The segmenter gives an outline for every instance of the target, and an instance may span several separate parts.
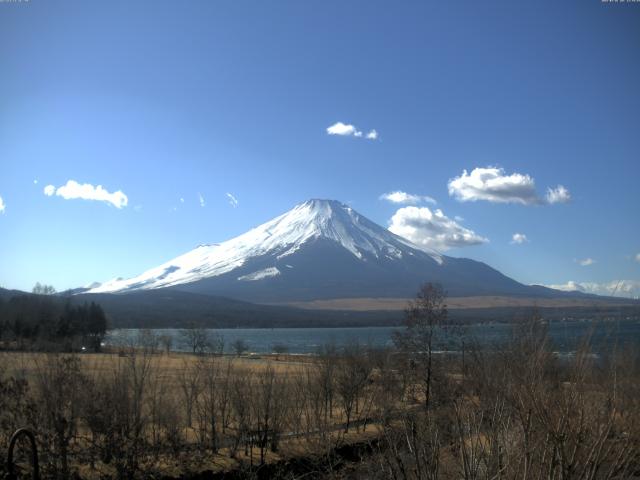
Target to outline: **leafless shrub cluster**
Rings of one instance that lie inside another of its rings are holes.
[[[410,391],[419,386],[420,392],[409,391],[425,408],[415,409],[406,404],[381,423],[381,439],[376,454],[363,468],[368,478],[432,479],[439,478],[487,479],[624,479],[640,477],[640,367],[637,348],[593,354],[588,337],[575,354],[565,356],[554,353],[544,322],[534,316],[515,331],[512,340],[499,348],[466,347],[464,367],[459,355],[432,354],[431,327],[441,317],[444,298],[440,290],[428,288],[422,291],[428,301],[412,307],[411,324],[398,343],[403,352],[403,359],[414,379],[407,382]],[[412,329],[420,334],[407,339]]]
[[[135,478],[154,471],[160,472],[167,463],[180,464],[187,470],[198,471],[208,458],[207,468],[225,465],[224,458],[232,459],[237,468],[259,466],[280,455],[284,443],[291,454],[326,456],[343,443],[346,434],[362,431],[387,409],[389,403],[399,400],[393,389],[380,383],[386,374],[375,366],[389,363],[390,355],[354,344],[340,351],[333,347],[325,347],[315,361],[295,364],[290,370],[282,366],[283,361],[265,361],[252,365],[250,361],[216,354],[180,355],[167,356],[161,343],[148,331],[142,331],[134,347],[121,347],[119,355],[93,356],[94,364],[88,365],[87,356],[70,354],[31,354],[25,376],[19,377],[21,369],[15,365],[11,372],[0,372],[1,440],[5,449],[12,431],[21,426],[29,426],[37,433],[43,466],[42,475],[52,478],[69,478],[77,475],[101,477]],[[162,367],[164,361],[172,363],[171,373]]]

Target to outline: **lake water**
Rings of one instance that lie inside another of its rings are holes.
[[[219,335],[224,341],[225,352],[232,352],[232,344],[239,338],[247,343],[250,352],[261,353],[272,353],[274,345],[283,345],[289,353],[300,354],[316,353],[322,345],[333,344],[339,347],[352,343],[380,347],[393,346],[392,334],[400,327],[364,327],[362,328],[325,328],[217,329],[208,331],[213,335]],[[548,329],[555,350],[561,352],[573,352],[581,340],[590,332],[592,348],[598,352],[615,344],[622,346],[640,347],[640,320],[621,320],[596,322],[586,321],[563,321],[549,322]],[[438,341],[438,348],[455,349],[460,337],[487,346],[498,346],[514,336],[514,324],[477,324],[465,326],[462,336],[441,335]],[[108,332],[105,342],[108,346],[131,345],[135,344],[141,332],[137,329],[116,329]],[[179,329],[158,329],[149,331],[156,335],[170,335],[173,339],[171,348],[175,351],[189,351],[188,345],[184,342]]]

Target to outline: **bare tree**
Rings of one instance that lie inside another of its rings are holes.
[[[194,355],[198,354],[199,355],[209,352],[218,350],[221,338],[214,338],[207,329],[192,324],[181,330],[180,335],[182,343],[187,346]]]
[[[319,377],[318,379],[323,396],[324,406],[322,410],[325,416],[324,422],[326,425],[333,416],[335,389],[335,374],[337,363],[338,354],[336,346],[332,343],[328,343],[320,348],[318,352],[319,371],[318,372]]]
[[[137,337],[135,341],[135,346],[143,349],[151,354],[156,352],[158,348],[160,341],[158,336],[150,329],[145,328],[138,331]]]
[[[40,284],[40,282],[37,282],[34,286],[32,290],[32,293],[42,295],[53,295],[56,293],[56,289],[53,286],[44,284]]]
[[[197,401],[197,408],[199,424],[199,436],[201,444],[206,448],[208,448],[214,453],[218,452],[219,444],[219,434],[220,426],[218,421],[221,410],[225,410],[220,405],[225,395],[225,389],[227,382],[222,381],[220,364],[221,360],[211,356],[207,356],[199,359],[197,366],[199,373],[201,393]]]
[[[289,348],[286,344],[282,343],[274,343],[271,348],[272,352],[276,353],[276,360],[279,360],[281,355],[288,353],[289,349]]]
[[[173,336],[168,334],[163,334],[158,337],[159,342],[166,354],[169,355],[171,351],[173,344]]]
[[[250,372],[238,369],[233,376],[230,387],[230,404],[232,409],[234,434],[230,450],[231,458],[235,457],[237,451],[240,445],[244,445],[245,451],[245,455],[248,455],[251,444],[251,440],[250,435],[252,423],[251,398],[253,394],[252,389],[252,376]]]
[[[445,302],[445,294],[441,286],[436,284],[426,283],[420,289],[414,301],[410,302],[405,312],[404,326],[406,330],[394,333],[394,341],[398,348],[406,355],[410,362],[410,367],[416,371],[419,380],[423,387],[424,403],[425,409],[429,408],[432,394],[434,339],[439,328],[447,323],[447,306]]]
[[[186,428],[191,428],[193,424],[193,411],[201,388],[200,381],[200,375],[202,370],[197,362],[193,362],[191,358],[185,358],[183,361],[183,367],[181,370],[179,378],[179,384],[186,414],[185,423]]]
[[[55,461],[54,466],[56,475],[66,479],[70,477],[69,456],[70,441],[75,437],[81,412],[83,385],[85,379],[80,370],[80,359],[76,356],[69,356],[49,355],[44,363],[38,362],[37,371],[38,403],[43,406],[42,411],[44,431],[51,449],[52,457]]]
[[[340,398],[345,418],[345,433],[348,432],[354,414],[359,413],[359,404],[360,398],[367,383],[371,372],[371,367],[363,350],[358,344],[353,344],[345,347],[343,354],[340,358],[336,372],[336,388]]]
[[[276,453],[283,424],[286,396],[286,382],[278,378],[272,367],[268,365],[266,369],[256,374],[254,392],[251,401],[253,425],[251,434],[255,439],[260,452],[260,464],[265,463],[265,453],[268,446]]]
[[[247,351],[248,351],[249,347],[248,343],[245,340],[241,339],[237,339],[232,343],[232,347],[235,352],[237,356],[241,356],[243,354]]]

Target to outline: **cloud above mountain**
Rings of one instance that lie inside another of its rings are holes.
[[[493,203],[515,203],[525,205],[535,205],[561,203],[567,203],[571,198],[570,193],[562,184],[554,188],[549,188],[545,199],[537,194],[534,178],[528,175],[517,173],[507,174],[503,168],[491,167],[474,168],[470,173],[466,170],[459,176],[449,180],[448,185],[449,195],[462,202],[473,202],[481,200]]]
[[[371,129],[366,135],[365,138],[371,140],[376,140],[378,137],[378,133],[375,129]]]
[[[120,209],[127,206],[128,202],[128,197],[120,190],[114,192],[110,192],[101,185],[95,186],[89,183],[81,184],[74,180],[68,180],[66,184],[57,188],[53,185],[47,185],[44,189],[44,195],[49,196],[55,195],[67,200],[74,199],[80,199],[104,202]]]
[[[551,204],[560,203],[566,203],[571,200],[571,196],[568,190],[562,185],[559,185],[555,188],[548,188],[547,190],[546,199],[547,203]]]
[[[385,200],[395,204],[402,204],[413,205],[425,202],[427,203],[436,204],[436,200],[429,196],[423,195],[417,195],[398,190],[383,194],[380,197],[381,200]]]
[[[453,248],[483,244],[489,240],[477,234],[473,231],[462,226],[454,220],[449,218],[439,209],[433,211],[427,207],[408,206],[398,209],[389,222],[389,230],[394,233],[410,240],[418,246],[443,251]]]
[[[355,126],[351,124],[346,124],[342,122],[337,122],[332,125],[326,128],[327,135],[348,136],[352,136],[358,138],[364,138],[370,140],[377,140],[379,135],[376,129],[372,129],[367,133],[365,134]]]
[[[230,205],[234,208],[236,208],[237,207],[239,203],[236,197],[232,194],[227,192],[226,194],[225,194],[228,200]]]
[[[514,244],[523,244],[529,242],[528,238],[527,238],[526,234],[520,233],[513,233],[511,243]]]

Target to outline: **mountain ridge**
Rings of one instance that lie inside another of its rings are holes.
[[[496,295],[542,297],[567,296],[566,293],[543,287],[523,285],[485,264],[471,259],[450,257],[428,249],[421,248],[371,221],[349,206],[335,200],[312,199],[299,204],[283,214],[225,242],[203,245],[130,279],[116,279],[76,293],[124,293],[143,290],[174,289],[201,294],[217,295],[258,303],[316,300],[355,297],[412,297],[421,283],[429,281],[441,283],[452,296]]]

